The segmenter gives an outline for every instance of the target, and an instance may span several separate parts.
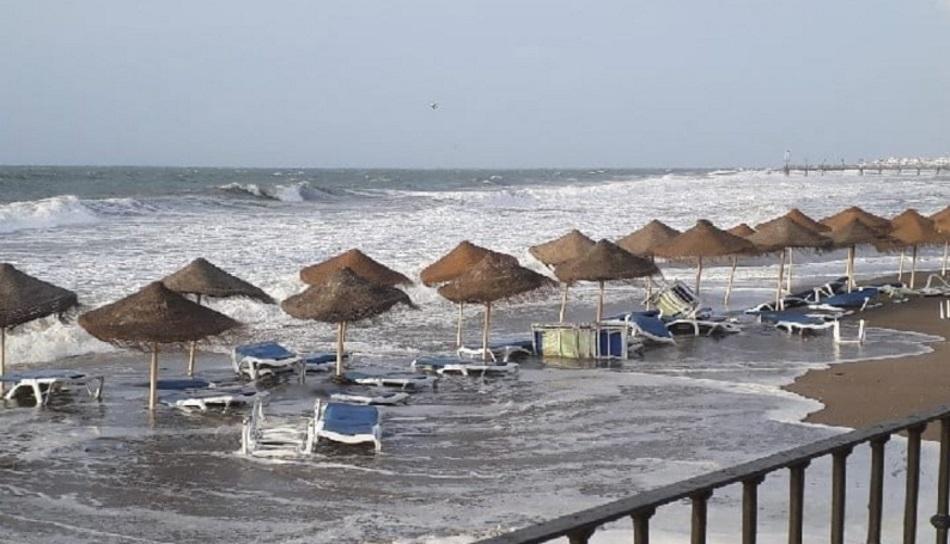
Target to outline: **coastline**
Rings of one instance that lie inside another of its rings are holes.
[[[938,320],[938,302],[943,297],[915,297],[906,302],[898,304],[887,302],[882,306],[868,310],[849,319],[863,318],[870,327],[922,333],[944,339],[926,344],[932,349],[928,353],[878,360],[856,361],[836,364],[824,369],[813,369],[798,377],[782,389],[822,402],[824,407],[807,415],[803,421],[812,423],[857,428],[902,417],[950,403],[950,344],[946,341],[950,333],[950,322]],[[932,424],[924,434],[924,439],[939,440],[939,428]],[[870,283],[894,281],[895,277],[877,278]],[[924,272],[918,276],[926,278],[930,272]]]

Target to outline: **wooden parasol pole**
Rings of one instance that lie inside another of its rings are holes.
[[[650,310],[652,305],[653,283],[652,276],[647,276],[647,294],[645,310]]]
[[[905,251],[903,247],[901,250],[900,256],[898,276],[898,281],[902,281],[904,270],[904,263]]]
[[[948,268],[948,259],[950,259],[950,240],[945,243],[945,248],[942,267],[941,275],[946,277]]]
[[[919,246],[915,245],[912,248],[912,266],[910,284],[910,288],[914,289],[915,287],[916,267],[918,247]]]
[[[855,285],[854,274],[855,245],[849,246],[848,255],[847,275],[848,277],[848,292],[851,293]]]
[[[776,292],[776,310],[783,310],[782,297],[783,279],[785,266],[785,259],[786,253],[784,249],[780,253],[778,280]]]
[[[793,251],[791,247],[785,249],[788,253],[787,259],[788,263],[787,265],[786,286],[786,292],[791,293],[792,291],[793,260]]]
[[[724,298],[724,305],[728,307],[731,293],[733,287],[735,272],[736,272],[737,264],[738,257],[734,255],[732,258],[732,262],[731,269],[727,286]]]
[[[596,316],[596,322],[599,323],[603,320],[604,295],[605,287],[605,283],[602,279],[599,283],[599,295]]]
[[[343,355],[344,345],[345,321],[338,323],[336,350],[336,375],[338,378],[343,376]]]
[[[6,332],[5,327],[0,327],[0,378],[4,375],[5,370],[6,348]],[[4,383],[0,380],[0,398],[2,398],[4,390]]]
[[[458,320],[457,324],[456,347],[460,349],[463,345],[462,331],[463,317],[463,311],[464,303],[458,303]]]
[[[696,294],[698,297],[700,293],[701,283],[701,279],[703,268],[703,263],[702,256],[698,256],[698,262],[696,278],[695,287]]]
[[[159,351],[157,343],[153,343],[150,363],[149,378],[149,402],[148,407],[149,411],[154,411],[157,405],[157,391],[158,369],[158,353]]]
[[[483,361],[489,361],[489,333],[491,317],[491,302],[486,303],[483,333]]]
[[[196,353],[197,341],[192,341],[190,345],[189,358],[188,362],[187,373],[190,378],[194,376]],[[197,304],[201,305],[201,294],[196,295],[196,300]]]
[[[559,322],[564,323],[566,315],[566,307],[568,296],[569,285],[565,282],[563,285],[561,302],[559,316]]]

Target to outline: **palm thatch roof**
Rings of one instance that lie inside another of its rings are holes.
[[[257,300],[267,304],[275,304],[274,299],[261,289],[226,272],[203,258],[197,258],[183,268],[161,280],[167,288],[179,293],[223,298],[232,297],[245,297]]]
[[[555,266],[581,256],[588,252],[596,244],[593,240],[574,228],[559,238],[540,244],[529,247],[530,254],[547,266]]]
[[[872,244],[877,244],[881,242],[883,238],[879,231],[874,229],[857,217],[851,217],[849,220],[831,231],[827,236],[831,239],[834,246],[843,248],[857,245]]]
[[[824,233],[829,232],[832,228],[815,220],[801,211],[797,208],[792,208],[784,216],[799,225],[815,232]]]
[[[33,277],[17,269],[9,263],[0,263],[0,328],[11,327],[54,314],[60,314],[78,305],[77,295],[73,292],[56,286]]]
[[[82,314],[79,318],[79,324],[97,339],[117,345],[143,348],[152,344],[174,344],[191,342],[218,335],[241,326],[238,322],[229,317],[196,303],[169,289],[162,282],[153,282],[137,292],[122,299]]]
[[[746,223],[741,223],[725,231],[729,233],[739,237],[746,238],[751,235],[755,233],[755,230]]]
[[[617,240],[617,245],[629,252],[635,255],[650,257],[654,255],[657,248],[666,244],[681,233],[677,230],[655,219],[654,219],[639,229]]]
[[[930,219],[934,221],[938,230],[942,232],[950,232],[950,206],[948,206],[942,210],[931,215]]]
[[[391,287],[397,285],[411,285],[412,281],[408,277],[377,262],[358,249],[354,248],[320,263],[306,267],[300,271],[300,277],[303,282],[312,285],[321,283],[338,271],[347,268],[359,276],[377,285]]]
[[[909,246],[936,244],[946,242],[947,236],[938,231],[934,222],[913,209],[909,209],[892,220],[894,227],[888,236],[902,245]]]
[[[695,226],[676,237],[667,244],[657,249],[656,255],[673,259],[680,259],[694,257],[707,257],[712,258],[752,253],[756,252],[756,247],[746,239],[731,234],[716,227],[708,220],[700,219]]]
[[[591,249],[581,256],[556,266],[554,271],[556,278],[565,283],[573,283],[577,281],[607,281],[622,280],[643,277],[658,274],[659,270],[651,260],[631,254],[617,245],[607,240],[600,240]]]
[[[466,240],[461,242],[448,253],[422,270],[420,278],[425,286],[433,286],[453,280],[466,272],[476,265],[487,255],[494,255],[500,258],[507,258],[514,264],[518,264],[517,259],[513,256],[491,250],[474,244]]]
[[[331,323],[351,322],[371,318],[387,311],[394,306],[401,303],[411,307],[415,307],[406,293],[394,287],[377,284],[358,275],[347,267],[334,271],[317,283],[312,285],[302,292],[285,299],[281,304],[281,308],[292,317]]]
[[[831,240],[815,231],[802,225],[785,215],[770,221],[755,226],[755,233],[747,237],[758,249],[764,252],[772,252],[789,248],[825,248],[831,246]]]
[[[886,234],[891,229],[891,222],[885,218],[872,214],[856,206],[853,206],[821,220],[820,222],[833,230],[839,229],[853,219],[857,219],[863,222],[867,226],[878,231],[882,234]]]
[[[488,255],[473,268],[438,289],[439,294],[450,301],[458,303],[489,303],[501,300],[520,298],[533,291],[555,287],[557,283],[545,276],[514,263],[509,259],[495,255]]]

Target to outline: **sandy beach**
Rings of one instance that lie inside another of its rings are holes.
[[[808,415],[805,421],[824,424],[859,428],[879,422],[891,420],[950,403],[950,345],[944,340],[928,344],[934,351],[921,355],[837,364],[826,369],[810,370],[784,389],[814,399],[824,404],[824,408]],[[869,326],[916,332],[946,338],[950,332],[950,322],[938,320],[938,298],[916,297],[899,304],[887,302],[880,307],[869,310],[851,319],[864,318]],[[929,439],[936,440],[938,428],[932,424],[924,436]],[[894,281],[894,277],[878,279],[868,283]],[[921,284],[930,273],[923,273],[918,277]]]

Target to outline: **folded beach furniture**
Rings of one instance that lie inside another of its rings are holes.
[[[782,299],[781,308],[788,309],[800,307],[818,303],[827,298],[845,292],[847,288],[847,277],[842,277],[822,285],[788,295]],[[775,307],[775,302],[768,302],[749,309],[744,313],[754,314],[762,312],[774,312],[781,310]]]
[[[778,329],[784,330],[790,334],[797,333],[802,336],[805,332],[813,332],[821,330],[825,330],[833,327],[836,321],[818,316],[811,315],[796,311],[786,311],[782,312],[764,312],[759,315],[761,321],[765,323],[772,323]]]
[[[421,371],[430,372],[440,375],[451,374],[456,374],[464,376],[481,376],[510,374],[518,371],[519,365],[512,362],[500,363],[465,360],[450,356],[427,356],[415,359],[411,364],[411,368]]]
[[[263,409],[265,398],[259,398],[254,401],[250,415],[243,419],[241,453],[259,457],[290,457],[313,453],[315,441],[315,424],[320,408],[320,400],[316,401],[313,411],[313,415],[308,417],[292,416],[274,417],[265,415]]]
[[[934,297],[939,296],[950,297],[950,282],[945,278],[938,274],[931,274],[928,278],[925,286],[916,291],[921,295],[927,297]]]
[[[410,395],[404,392],[389,392],[381,391],[379,392],[367,391],[365,392],[349,392],[333,393],[331,396],[331,401],[345,403],[367,405],[392,405],[404,403],[409,399]]]
[[[100,401],[104,378],[100,375],[90,375],[76,371],[48,369],[44,370],[27,371],[10,373],[0,376],[0,382],[13,385],[7,391],[3,398],[9,400],[26,396],[32,396],[37,406],[44,406],[48,404],[51,397],[58,394],[66,392],[73,388],[83,387],[92,399]]]
[[[381,451],[381,436],[380,415],[378,409],[373,406],[351,404],[336,402],[330,402],[323,405],[319,405],[317,409],[317,417],[314,428],[314,445],[322,438],[340,443],[353,445],[357,444],[372,443],[376,451]]]
[[[668,330],[674,334],[690,334],[696,336],[704,335],[709,336],[724,334],[733,334],[741,331],[741,327],[732,319],[725,316],[714,315],[711,309],[703,306],[698,296],[684,283],[676,281],[653,294],[649,300],[657,309],[659,313],[658,317],[663,320]]]
[[[568,359],[627,359],[632,351],[628,325],[624,322],[602,322],[598,323],[577,324],[565,323],[533,324],[534,352],[541,356]]]
[[[212,409],[219,409],[226,413],[232,407],[247,406],[268,394],[249,387],[226,387],[224,388],[188,389],[159,394],[159,402],[167,406],[180,409],[187,412],[196,411],[206,412]]]
[[[659,311],[643,311],[641,312],[631,312],[610,317],[604,320],[605,323],[624,323],[629,329],[631,337],[641,338],[651,343],[670,344],[675,344],[675,338],[663,320],[659,318]]]
[[[343,376],[343,380],[347,383],[385,387],[389,387],[403,389],[417,389],[433,385],[434,381],[432,377],[414,373],[404,372],[370,373],[357,371],[346,371]]]
[[[827,298],[816,304],[810,304],[809,308],[815,310],[819,310],[837,313],[847,313],[865,310],[879,295],[879,289],[874,287],[864,287],[848,293],[842,293]]]
[[[492,361],[508,362],[526,357],[534,354],[534,343],[530,340],[524,340],[520,341],[500,342],[489,345],[489,355]],[[458,357],[482,358],[483,354],[483,348],[470,348],[462,346],[457,351]]]
[[[232,362],[234,370],[238,375],[247,377],[253,380],[282,373],[295,372],[318,372],[330,370],[335,366],[336,354],[313,354],[301,356],[293,352],[276,342],[270,341],[234,347],[232,354]]]

